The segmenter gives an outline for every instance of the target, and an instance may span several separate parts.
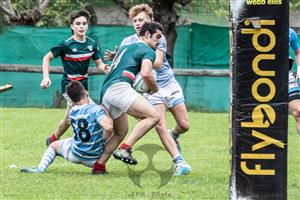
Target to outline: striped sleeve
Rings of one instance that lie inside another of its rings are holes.
[[[93,108],[93,112],[95,116],[95,118],[94,118],[97,122],[99,125],[101,121],[106,115],[106,114],[104,110],[101,106],[97,105],[94,105]]]

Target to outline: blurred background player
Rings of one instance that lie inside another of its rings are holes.
[[[95,63],[97,68],[107,73],[109,69],[107,65],[103,63],[100,57],[100,52],[97,43],[85,35],[88,29],[89,17],[89,13],[85,11],[81,10],[82,11],[74,11],[70,16],[70,22],[71,30],[73,35],[68,39],[62,42],[57,46],[53,47],[43,58],[43,79],[40,84],[41,88],[46,89],[51,85],[51,81],[49,76],[50,62],[53,58],[60,56],[63,64],[64,72],[61,82],[61,90],[63,95],[67,101],[67,107],[64,118],[60,122],[56,131],[46,140],[46,144],[48,145],[52,142],[60,138],[60,136],[69,128],[68,117],[69,111],[73,104],[69,97],[65,94],[65,87],[69,82],[73,80],[77,80],[82,83],[86,90],[88,90],[88,71],[90,60],[93,59]],[[93,101],[90,99],[91,103]]]
[[[153,22],[151,23],[145,23],[141,28],[138,42],[120,47],[112,63],[111,70],[103,84],[100,101],[108,111],[113,120],[114,128],[114,134],[110,140],[110,144],[106,146],[107,151],[110,151],[110,155],[117,148],[128,132],[128,123],[127,114],[128,114],[140,120],[135,126],[129,136],[130,143],[120,145],[123,147],[114,157],[130,164],[137,164],[137,161],[131,156],[131,148],[137,140],[144,136],[150,129],[156,126],[160,118],[153,106],[140,94],[132,87],[133,82],[138,72],[140,72],[144,82],[150,90],[153,93],[158,91],[158,87],[155,82],[152,72],[152,66],[155,60],[155,54],[154,49],[159,42],[162,34],[162,26],[158,23]]]
[[[292,71],[291,71],[293,64],[293,60],[290,56],[289,68],[290,66],[289,79],[289,110],[290,112],[294,117],[296,121],[296,126],[299,134],[300,136],[300,89],[298,85],[298,81],[300,77],[300,50],[297,38],[297,34],[296,33],[293,29],[289,28],[289,45],[291,49],[292,49],[294,53],[297,66],[296,78],[295,76],[294,76]]]
[[[41,161],[38,167],[25,167],[21,169],[21,172],[30,173],[41,173],[45,171],[54,160],[57,155],[73,163],[80,164],[93,168],[92,173],[102,174],[106,172],[105,167],[105,162],[101,162],[98,160],[101,154],[103,153],[106,140],[111,136],[113,129],[112,119],[107,116],[102,106],[90,103],[88,93],[79,81],[72,81],[66,88],[66,92],[70,98],[75,104],[71,109],[69,114],[70,122],[72,126],[74,134],[73,138],[69,138],[55,141],[51,143],[45,152]]]
[[[175,165],[175,175],[180,175],[189,173],[191,171],[191,167],[185,162],[183,157],[181,154],[181,150],[179,142],[179,135],[186,132],[189,128],[188,115],[183,94],[181,87],[175,78],[174,74],[166,58],[167,46],[165,37],[162,35],[160,42],[156,49],[156,59],[154,63],[154,68],[156,68],[157,75],[157,79],[156,81],[159,87],[159,91],[153,94],[145,94],[145,96],[154,107],[161,117],[159,124],[155,128],[165,148],[171,156]],[[153,10],[146,4],[140,4],[133,7],[129,10],[129,16],[132,21],[136,33],[124,39],[120,45],[120,47],[130,44],[138,42],[138,37],[140,30],[144,23],[153,21]],[[166,121],[166,109],[169,109],[173,116],[176,122],[176,124],[174,128],[168,131]],[[132,145],[132,137],[135,141],[135,136],[133,134],[123,142],[118,150],[113,155],[120,154],[121,149],[126,148],[131,149]],[[105,59],[111,60],[114,56],[117,49],[113,52],[107,50]]]

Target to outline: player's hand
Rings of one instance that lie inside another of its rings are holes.
[[[40,86],[41,88],[46,89],[49,87],[50,87],[51,83],[51,82],[50,78],[45,78],[41,81]]]
[[[107,60],[112,61],[114,58],[119,48],[120,47],[116,46],[115,47],[114,51],[106,50],[105,53],[104,59]]]
[[[153,94],[157,92],[158,92],[159,89],[157,85],[156,86],[153,91],[152,89],[148,94],[152,95]]]
[[[103,64],[103,67],[102,68],[105,74],[108,74],[110,71],[110,66],[107,64]]]

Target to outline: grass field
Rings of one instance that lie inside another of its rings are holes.
[[[64,110],[60,109],[4,108],[0,108],[1,132],[0,136],[1,146],[1,199],[49,199],[53,200],[64,199],[179,199],[198,199],[218,200],[229,199],[229,193],[228,186],[230,173],[229,148],[229,132],[228,127],[229,119],[227,113],[203,113],[189,112],[190,131],[181,138],[184,156],[193,168],[192,174],[182,177],[172,177],[166,186],[156,190],[160,182],[159,176],[150,170],[143,174],[141,180],[142,189],[136,186],[130,179],[127,172],[127,166],[120,162],[112,159],[107,164],[108,175],[95,176],[90,174],[90,169],[80,165],[72,164],[58,157],[44,174],[23,174],[18,171],[21,166],[37,166],[45,149],[45,138],[55,129],[58,122],[63,115]],[[289,125],[288,168],[288,200],[300,200],[300,138],[296,131],[294,120],[290,116]],[[154,166],[163,171],[171,166],[171,160],[167,153],[161,152],[154,156]],[[156,133],[152,131],[136,144],[136,148],[144,144],[161,144]],[[143,154],[135,154],[139,161],[135,169],[140,170],[145,168],[148,162]],[[175,124],[169,114],[168,120],[169,128]],[[130,125],[136,123],[131,118]],[[13,163],[18,168],[10,168]],[[65,136],[71,136],[70,130]]]

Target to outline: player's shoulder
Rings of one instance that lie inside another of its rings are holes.
[[[99,112],[104,112],[104,108],[100,105],[96,104],[88,104],[89,108],[90,108],[90,112],[94,113]]]
[[[72,42],[72,37],[70,37],[64,40],[59,41],[57,47],[64,47],[70,45]]]
[[[73,42],[74,40],[72,36],[70,37],[65,40],[61,42],[62,44],[67,45]]]
[[[138,45],[136,49],[137,49],[137,53],[139,57],[149,58],[154,61],[155,59],[156,54],[155,53],[154,49],[153,49],[149,46],[146,44],[142,42],[139,42],[135,45]]]
[[[79,111],[81,107],[77,105],[75,105],[71,107],[70,112],[69,112],[71,116],[72,116],[76,115]]]
[[[134,43],[136,43],[138,40],[138,38],[136,34],[132,34],[134,35],[131,35],[123,39],[121,43],[121,47],[123,45],[128,45]]]
[[[89,42],[93,43],[97,43],[95,40],[87,36],[86,35],[86,40]]]
[[[166,39],[164,35],[162,33],[160,41],[161,43],[163,43],[161,42],[166,43]]]
[[[154,51],[150,46],[143,42],[138,42],[134,45],[136,45],[139,50],[139,51],[144,52],[153,52],[151,51],[155,52]]]
[[[91,38],[86,36],[86,40],[88,45],[89,45],[97,46],[97,44],[98,46],[97,41],[95,41],[95,40]]]

